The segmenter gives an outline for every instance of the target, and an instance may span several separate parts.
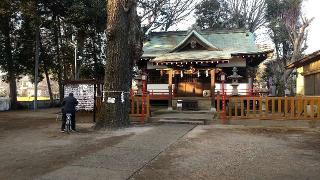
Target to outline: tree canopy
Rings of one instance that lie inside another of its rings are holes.
[[[203,29],[245,29],[251,32],[254,32],[262,26],[265,25],[265,16],[264,18],[266,8],[266,4],[265,0],[253,0],[249,1],[245,0],[204,0],[196,6],[196,10],[195,12],[197,20],[197,25]]]

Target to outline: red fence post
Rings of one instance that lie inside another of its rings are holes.
[[[222,72],[221,77],[221,81],[222,81],[221,85],[222,95],[222,114],[221,121],[222,119],[222,124],[225,124],[226,122],[226,96],[224,84],[225,80],[225,74],[226,73]]]
[[[147,85],[146,84],[147,80],[146,82],[147,78],[145,74],[143,74],[142,77],[142,101],[141,105],[142,104],[141,119],[141,123],[144,123],[145,119],[145,99],[147,98],[145,98]]]

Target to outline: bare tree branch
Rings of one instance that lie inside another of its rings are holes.
[[[143,25],[144,23],[144,31],[145,33],[150,31],[151,30],[160,29],[166,31],[175,24],[180,22],[183,20],[194,10],[196,2],[195,0],[138,0],[138,5],[142,22]]]

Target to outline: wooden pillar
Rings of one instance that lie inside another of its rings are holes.
[[[172,105],[172,98],[173,94],[172,90],[173,92],[172,83],[173,75],[173,71],[171,68],[168,73],[168,85],[169,93],[168,106],[168,110],[173,110]]]
[[[216,111],[215,104],[215,69],[211,69],[213,70],[210,70],[211,76],[211,111]]]

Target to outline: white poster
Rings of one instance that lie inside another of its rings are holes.
[[[75,108],[78,110],[93,111],[94,105],[94,85],[92,84],[67,84],[69,85],[65,85],[64,92],[66,98],[69,94],[69,93],[73,93],[75,98],[77,99],[79,103],[77,107]]]

